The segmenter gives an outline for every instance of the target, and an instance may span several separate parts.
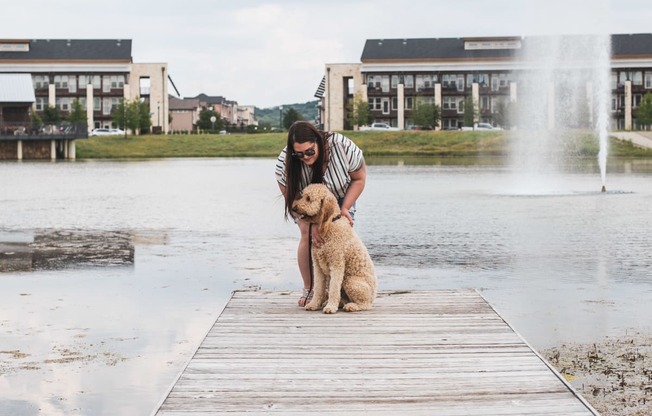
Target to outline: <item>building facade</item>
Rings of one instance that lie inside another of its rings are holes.
[[[121,39],[114,40],[38,39],[0,39],[0,73],[31,74],[35,96],[35,102],[31,110],[36,114],[40,114],[49,106],[57,107],[64,118],[70,112],[72,103],[78,99],[87,113],[88,129],[116,127],[111,114],[113,110],[123,100],[139,100],[149,103],[152,131],[167,132],[169,129],[168,72],[167,63],[134,63],[131,52],[133,41]]]
[[[541,37],[484,37],[478,38],[398,39],[372,39],[366,41],[359,64],[327,64],[324,80],[316,95],[321,101],[320,108],[321,122],[327,130],[341,130],[353,128],[347,124],[347,105],[357,94],[367,101],[377,122],[382,122],[407,130],[414,125],[412,114],[418,101],[439,105],[441,112],[440,129],[457,129],[462,125],[466,100],[471,99],[477,111],[474,121],[499,125],[504,124],[506,108],[513,105],[518,106],[520,94],[539,81],[534,75],[537,68],[533,68],[527,50],[532,50]],[[652,34],[610,35],[610,128],[628,130],[639,128],[636,118],[636,110],[646,92],[652,92]],[[561,77],[551,79],[551,93],[564,94]],[[564,37],[569,44],[580,42],[580,37]],[[548,113],[563,112],[568,109],[547,107]],[[588,87],[594,80],[587,74],[585,81]],[[585,101],[592,103],[595,98],[588,96]]]

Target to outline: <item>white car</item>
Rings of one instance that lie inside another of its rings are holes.
[[[473,127],[462,127],[461,130],[466,131],[493,131],[502,130],[502,128],[493,126],[489,123],[478,123]]]
[[[105,136],[120,135],[124,135],[125,133],[123,130],[119,129],[96,128],[91,131],[90,136]]]
[[[401,129],[394,127],[392,127],[386,123],[382,123],[378,122],[379,123],[373,123],[369,126],[362,126],[360,127],[360,131],[398,131]]]

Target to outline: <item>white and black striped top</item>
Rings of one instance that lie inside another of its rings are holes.
[[[348,138],[339,133],[334,133],[328,137],[329,158],[323,180],[325,184],[339,199],[344,197],[351,181],[350,173],[359,170],[364,165],[364,159],[362,151]],[[280,154],[277,161],[275,171],[277,180],[281,185],[286,186],[285,166],[285,161],[287,153],[287,146]],[[304,188],[311,182],[312,174],[312,167],[302,163],[302,172],[301,176],[300,189]]]

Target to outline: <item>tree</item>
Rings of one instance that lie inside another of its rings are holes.
[[[218,114],[212,109],[207,108],[203,107],[199,115],[199,119],[197,122],[197,127],[202,130],[214,130],[216,131],[223,130],[225,125],[224,121],[219,114]],[[215,117],[216,122],[215,120],[214,124],[211,120],[211,117]]]
[[[359,93],[355,95],[353,100],[348,103],[347,112],[347,117],[348,121],[351,126],[361,126],[370,124],[374,121],[374,116],[370,107],[367,101],[362,98],[362,94]]]
[[[505,129],[509,129],[512,124],[512,117],[514,117],[515,104],[511,101],[505,100],[499,100],[496,105],[496,111],[493,116],[494,122],[499,126]]]
[[[470,95],[465,98],[463,103],[464,107],[463,120],[464,125],[469,127],[473,127],[478,119],[479,113],[478,109],[474,100]]]
[[[43,119],[44,123],[49,124],[58,124],[61,120],[61,115],[58,107],[52,106],[48,106],[44,109],[43,114]]]
[[[301,114],[297,112],[294,108],[290,107],[285,113],[283,117],[283,127],[288,130],[290,126],[296,121],[303,120],[303,118]]]
[[[652,93],[647,92],[643,98],[638,109],[637,114],[637,119],[641,125],[648,126],[652,125]]]
[[[415,103],[415,107],[413,111],[413,120],[415,125],[437,127],[439,124],[441,113],[440,107],[437,105],[428,101],[421,97],[416,97]]]
[[[149,105],[146,101],[139,101],[137,107],[137,111],[139,122],[138,122],[141,133],[150,131],[152,123],[151,120]]]
[[[78,99],[75,99],[71,106],[71,111],[69,115],[68,120],[71,124],[87,124],[87,114],[85,110]]]

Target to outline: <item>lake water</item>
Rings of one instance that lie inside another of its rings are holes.
[[[284,221],[282,203],[273,175],[274,159],[168,159],[143,161],[0,162],[0,415],[147,415],[155,409],[221,311],[233,290],[248,287],[278,290],[299,290],[301,286],[295,263],[297,227]],[[370,159],[367,187],[357,206],[356,229],[365,242],[376,265],[381,289],[476,288],[533,347],[541,349],[567,342],[592,342],[608,335],[651,330],[652,262],[652,163],[648,161],[611,162],[605,194],[600,193],[600,177],[594,164],[570,165],[563,174],[546,177],[542,186],[501,165],[452,165],[449,160]]]

